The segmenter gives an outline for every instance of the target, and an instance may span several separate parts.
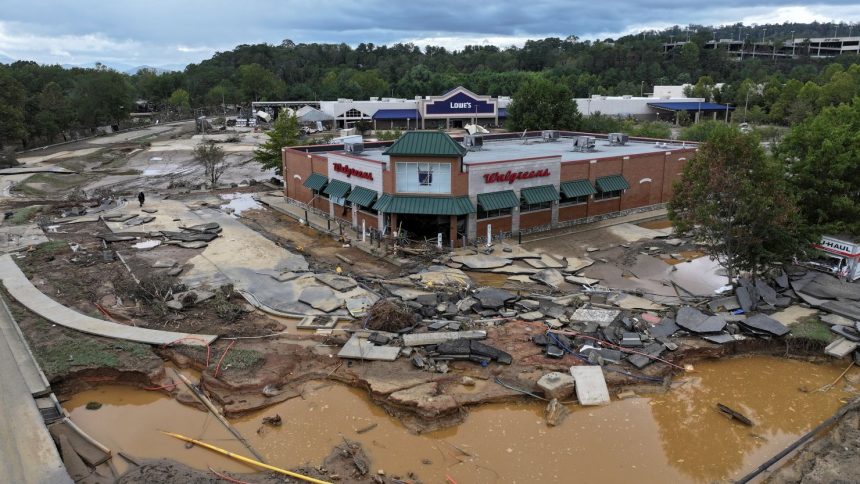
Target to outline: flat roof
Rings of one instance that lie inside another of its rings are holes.
[[[661,153],[684,149],[692,149],[698,146],[693,143],[672,143],[665,141],[640,141],[630,140],[624,145],[610,145],[606,137],[595,136],[595,149],[591,151],[573,151],[573,137],[565,136],[553,142],[545,142],[538,136],[527,138],[528,144],[519,138],[497,139],[485,139],[481,149],[470,151],[464,156],[464,164],[473,165],[531,158],[560,157],[562,162],[568,162],[637,155]],[[383,154],[384,148],[370,148],[357,155],[362,158],[383,162],[388,160],[388,156]],[[338,154],[341,150],[333,150],[328,153]]]

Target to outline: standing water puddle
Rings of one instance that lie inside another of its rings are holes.
[[[384,469],[388,475],[404,476],[413,471],[423,482],[444,482],[448,475],[457,482],[561,482],[584,481],[617,482],[701,482],[736,479],[772,456],[839,409],[847,395],[838,384],[830,393],[800,391],[818,388],[833,381],[842,371],[840,367],[767,357],[751,357],[697,364],[695,372],[679,377],[668,394],[616,401],[605,407],[570,407],[572,412],[559,427],[547,427],[543,419],[543,405],[532,403],[488,404],[474,409],[462,426],[421,435],[410,434],[401,424],[367,399],[364,392],[325,382],[308,382],[303,398],[297,398],[231,422],[274,465],[289,468],[307,463],[318,464],[343,437],[361,442],[373,463],[373,470]],[[116,452],[120,450],[141,458],[170,458],[204,470],[210,465],[217,469],[247,472],[251,469],[200,448],[185,449],[183,443],[157,432],[158,428],[199,438],[242,455],[249,455],[212,417],[154,392],[115,386],[79,393],[64,405],[79,426]],[[748,416],[756,425],[749,428],[727,419],[714,409],[718,401]],[[278,413],[285,421],[281,428],[261,427],[262,417]],[[91,400],[104,404],[95,412],[83,408]],[[376,427],[360,435],[356,431],[375,423]]]

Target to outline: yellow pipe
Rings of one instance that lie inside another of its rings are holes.
[[[231,452],[195,439],[190,438],[179,434],[161,431],[165,434],[187,442],[189,442],[222,454],[248,464],[295,478],[316,484],[332,484],[332,483],[289,471],[260,462]]]

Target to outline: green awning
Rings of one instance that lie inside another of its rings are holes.
[[[345,200],[359,206],[366,207],[371,207],[378,196],[378,192],[358,186],[354,186],[349,196]]]
[[[328,184],[323,191],[325,193],[332,197],[339,198],[344,198],[351,188],[351,185],[345,182],[338,180],[331,180]]]
[[[597,192],[589,180],[583,179],[560,183],[560,190],[567,198],[574,198],[591,195]]]
[[[312,173],[302,185],[313,190],[321,191],[325,187],[328,182],[328,180],[326,176],[316,173]]]
[[[441,197],[419,196],[404,196],[383,194],[372,208],[378,211],[387,213],[402,214],[427,215],[463,215],[476,212],[468,197]]]
[[[477,196],[477,204],[485,211],[498,210],[511,208],[519,206],[519,202],[513,190],[479,194]]]
[[[596,179],[597,188],[602,192],[607,192],[630,189],[630,187],[625,178],[621,175],[609,175],[611,176],[600,177]]]
[[[537,204],[555,201],[559,200],[559,195],[554,185],[546,185],[538,187],[524,188],[521,191],[521,195],[527,204]]]

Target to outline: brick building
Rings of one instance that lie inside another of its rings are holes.
[[[440,131],[412,131],[393,142],[368,143],[361,147],[337,145],[311,146],[285,148],[283,154],[286,197],[354,227],[376,228],[387,233],[403,229],[410,239],[436,238],[441,232],[444,243],[483,240],[488,236],[535,232],[663,206],[672,195],[672,183],[680,177],[684,163],[698,149],[693,145],[656,141],[616,139],[566,132],[487,135],[463,143]]]

